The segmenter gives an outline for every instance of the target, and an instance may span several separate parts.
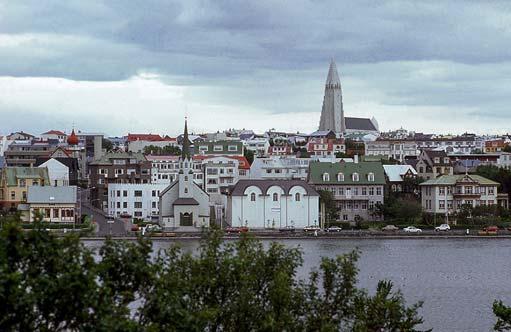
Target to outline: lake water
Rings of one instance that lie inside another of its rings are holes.
[[[331,257],[348,252],[358,247],[362,253],[359,262],[359,286],[373,292],[379,279],[391,279],[396,287],[401,290],[408,304],[423,300],[424,304],[420,312],[425,322],[422,328],[432,328],[436,331],[491,331],[495,320],[491,307],[494,299],[501,299],[506,303],[511,305],[511,239],[506,239],[338,239],[299,239],[295,240],[280,240],[290,247],[300,246],[303,251],[304,265],[300,272],[300,277],[305,278],[310,269],[317,267],[322,256]],[[180,243],[184,249],[195,250],[199,241],[187,240]],[[175,242],[169,241],[154,241],[155,250],[166,248]],[[89,246],[100,246],[101,242],[85,242]]]

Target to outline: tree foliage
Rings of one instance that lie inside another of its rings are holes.
[[[144,154],[159,155],[168,155],[177,156],[181,155],[181,150],[178,146],[167,145],[163,147],[153,145],[149,145],[149,146],[144,147],[143,152]]]
[[[511,170],[506,169],[492,165],[484,165],[482,166],[478,166],[476,170],[476,174],[484,177],[499,183],[500,185],[499,192],[511,193]]]
[[[494,330],[497,331],[511,331],[511,308],[504,305],[502,301],[495,301],[493,304],[493,311],[497,318],[497,322],[494,326]]]
[[[245,148],[244,151],[244,157],[246,158],[250,165],[253,163],[254,157],[254,152],[251,150]]]
[[[261,242],[246,236],[237,241],[223,242],[219,231],[209,232],[202,241],[197,253],[184,252],[177,246],[158,253],[152,253],[151,243],[145,240],[131,242],[107,240],[97,252],[87,248],[75,236],[55,237],[42,229],[25,233],[11,223],[2,230],[0,239],[0,331],[268,331],[417,331],[417,326],[423,322],[418,313],[421,303],[407,307],[400,292],[394,292],[391,282],[381,281],[372,297],[356,287],[358,251],[332,258],[323,258],[318,269],[312,271],[308,280],[299,280],[296,272],[303,262],[300,250],[272,242],[266,249]]]

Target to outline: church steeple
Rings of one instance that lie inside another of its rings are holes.
[[[330,130],[343,135],[346,133],[346,129],[343,106],[342,99],[342,90],[339,75],[333,58],[330,63],[329,69],[325,85],[325,90],[320,122],[319,130],[324,131]]]
[[[183,138],[182,149],[182,153],[181,157],[183,161],[184,160],[190,159],[190,143],[188,135],[187,123],[187,119],[185,116],[185,122]]]

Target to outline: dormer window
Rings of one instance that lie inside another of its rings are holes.
[[[329,175],[328,173],[324,173],[322,179],[323,177],[323,181],[330,181]]]
[[[342,173],[338,173],[337,176],[337,181],[344,181],[344,174]]]
[[[373,182],[374,182],[374,173],[370,172],[372,173],[368,173],[368,181]]]
[[[353,173],[352,175],[352,179],[354,182],[358,182],[359,180],[359,174],[357,173]]]
[[[434,163],[440,163],[440,158],[439,157],[435,157],[434,159]]]
[[[444,163],[447,164],[449,163],[449,158],[444,158]]]

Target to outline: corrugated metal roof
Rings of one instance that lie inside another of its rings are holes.
[[[59,186],[55,187],[49,186],[32,186],[28,188],[27,203],[32,204],[36,203],[71,204],[76,204],[77,200],[77,186]]]
[[[36,178],[43,179],[46,185],[50,183],[48,173],[47,167],[5,167],[4,172],[6,180],[8,186],[17,186],[17,178]]]
[[[338,163],[324,162],[311,162],[309,169],[309,182],[315,184],[332,184],[355,185],[382,185],[386,184],[384,172],[381,162],[366,162],[350,163],[342,162]],[[368,173],[374,173],[374,181],[368,181]],[[354,181],[352,176],[356,172],[359,176],[359,181]],[[344,175],[344,181],[338,181],[338,174],[340,173]],[[329,174],[329,181],[323,181],[323,174]]]

